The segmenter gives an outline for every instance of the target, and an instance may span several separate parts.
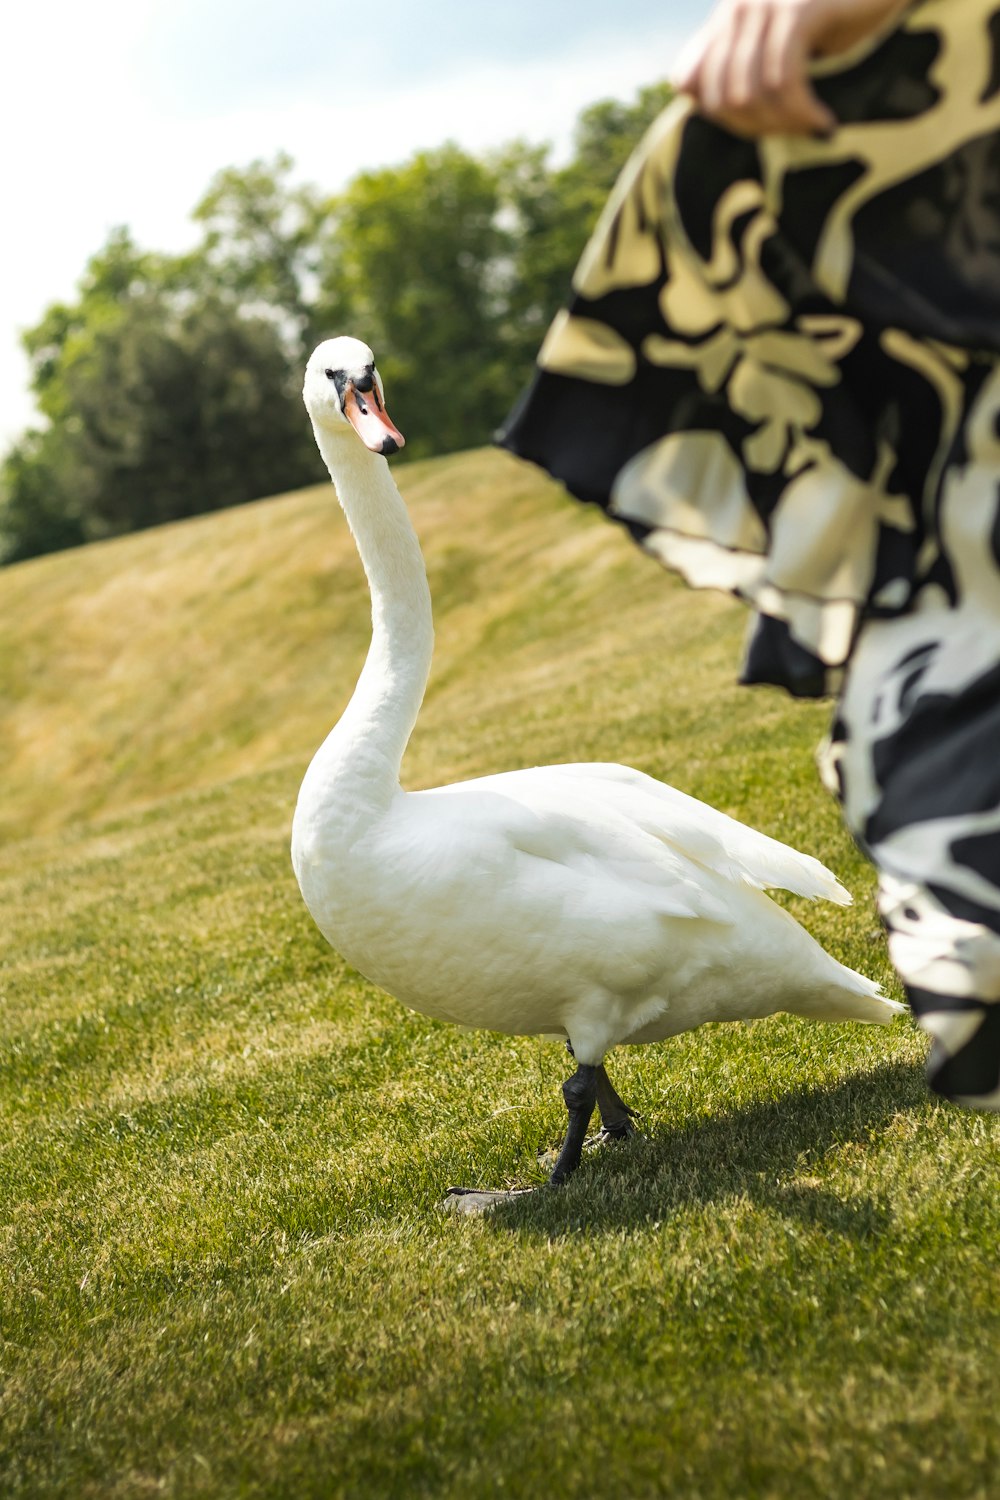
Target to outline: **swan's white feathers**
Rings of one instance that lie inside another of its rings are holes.
[[[633,838],[643,833],[705,869],[758,889],[779,888],[810,899],[826,899],[841,905],[851,904],[852,896],[822,863],[757,831],[702,802],[633,768],[611,763],[583,763],[546,766],[496,775],[439,789],[443,792],[460,793],[474,788],[495,790],[511,803],[541,809],[546,815],[556,801],[563,813],[571,812],[581,833],[589,827],[605,847],[613,828],[631,831]],[[550,836],[547,816],[542,825],[545,831],[534,847],[540,857],[551,857],[545,846]],[[725,920],[725,916],[698,908],[687,914]],[[647,860],[651,852],[647,844],[640,858]]]
[[[607,917],[612,885],[625,906],[634,912],[636,903],[661,916],[731,922],[731,911],[698,878],[698,871],[678,848],[672,847],[613,807],[580,795],[579,786],[547,777],[542,771],[525,770],[473,780],[407,795],[410,812],[427,821],[423,847],[446,855],[447,868],[468,866],[478,851],[490,850],[506,877],[514,876],[514,884],[503,889],[513,895],[524,889],[532,864],[539,866],[530,877],[532,887],[550,891],[553,900],[563,900],[570,876],[576,903],[599,907]]]

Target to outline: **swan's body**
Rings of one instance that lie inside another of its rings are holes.
[[[617,1043],[660,1040],[708,1021],[743,1020],[785,1009],[819,1020],[887,1019],[892,1013],[875,985],[841,966],[760,889],[765,885],[844,899],[832,876],[810,860],[640,773],[615,765],[568,765],[517,771],[414,794],[399,790],[363,829],[325,801],[331,762],[324,756],[306,778],[295,821],[294,861],[306,904],[323,933],[352,965],[412,1008],[436,1018],[504,1032],[567,1034],[580,1061],[597,1063]]]
[[[401,760],[421,703],[431,662],[433,638],[430,598],[420,548],[381,449],[392,451],[403,442],[384,414],[370,350],[353,339],[337,339],[320,346],[308,364],[304,394],[318,442],[361,554],[373,597],[373,642],[352,701],[307,770],[294,817],[291,857],[306,905],[326,938],[359,971],[418,1012],[463,1024],[511,1033],[566,1035],[582,1072],[599,1073],[605,1052],[619,1043],[656,1041],[709,1021],[751,1019],[784,1010],[817,1020],[888,1021],[901,1007],[881,997],[878,986],[836,961],[763,892],[766,885],[844,903],[851,899],[828,870],[816,861],[639,772],[618,765],[561,765],[504,773],[426,791],[404,792],[398,783]]]

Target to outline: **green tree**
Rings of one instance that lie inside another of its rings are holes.
[[[0,467],[0,563],[9,563],[78,545],[88,539],[83,519],[72,498],[72,488],[62,484],[67,462],[60,450],[59,435],[55,429],[26,432],[6,454]]]
[[[482,161],[451,145],[418,154],[402,165],[360,175],[333,199],[294,183],[288,156],[218,172],[193,214],[202,240],[189,254],[172,258],[139,249],[126,229],[115,230],[84,270],[76,301],[53,304],[24,338],[44,430],[26,434],[0,465],[0,562],[208,510],[309,481],[320,473],[298,392],[303,358],[319,338],[346,331],[372,344],[387,384],[390,406],[414,457],[486,443],[528,379],[545,329],[569,290],[572,271],[607,193],[645,127],[671,96],[667,84],[644,89],[632,105],[603,100],[580,115],[571,160],[554,169],[547,149],[518,143]]]
[[[581,185],[587,184],[584,194],[593,223],[618,175],[648,127],[674,97],[673,86],[665,81],[642,88],[632,104],[611,100],[600,101],[583,110],[578,120],[574,137],[574,153],[570,169]]]
[[[187,282],[233,300],[237,305],[272,315],[296,359],[306,354],[318,338],[315,323],[315,298],[321,238],[328,207],[314,188],[292,183],[293,161],[286,153],[279,153],[271,164],[257,159],[244,169],[228,168],[218,173],[191,216],[204,230],[199,248],[178,263],[178,274]]]
[[[74,413],[69,439],[89,537],[113,534],[217,509],[307,482],[318,469],[305,439],[301,403],[292,391],[287,361],[272,323],[242,316],[220,299],[202,300],[178,315],[158,296],[129,303],[118,318],[98,325],[64,372],[65,398]]]
[[[232,294],[185,286],[175,262],[138,252],[125,231],[116,231],[88,265],[76,304],[56,304],[25,337],[39,407],[50,426],[26,437],[8,456],[0,474],[0,535],[6,560],[219,508],[304,483],[320,475],[297,392],[298,360],[292,362],[274,317],[245,314]]]

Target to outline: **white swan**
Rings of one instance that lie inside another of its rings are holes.
[[[880,996],[879,986],[832,959],[762,888],[770,886],[846,904],[851,896],[822,864],[647,776],[614,764],[558,765],[504,773],[425,791],[403,792],[399,767],[423,698],[434,646],[431,603],[420,547],[385,458],[404,444],[386,412],[371,349],[356,339],[340,337],[322,343],[308,361],[303,393],[317,441],[357,544],[371,590],[373,629],[370,651],[349,706],[313,759],[302,784],[293,822],[292,861],[305,903],[324,936],[361,974],[426,1016],[508,1033],[565,1035],[578,1067],[563,1089],[570,1120],[568,1134],[550,1180],[559,1184],[577,1164],[595,1102],[610,1136],[630,1133],[629,1112],[608,1081],[602,1059],[615,1044],[657,1041],[709,1021],[750,1019],[783,1010],[816,1020],[889,1021],[902,1007]]]

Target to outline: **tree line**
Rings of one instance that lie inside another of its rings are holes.
[[[336,332],[351,332],[373,346],[410,456],[426,456],[486,443],[525,383],[545,328],[566,294],[574,265],[611,185],[642,132],[669,99],[669,85],[654,85],[629,104],[603,100],[580,114],[568,163],[554,167],[548,147],[514,143],[480,160],[451,145],[416,154],[403,165],[362,173],[335,197],[295,183],[289,156],[219,172],[192,214],[201,236],[195,249],[177,257],[141,250],[126,228],[117,228],[84,268],[75,302],[54,303],[23,337],[42,425],[23,434],[0,463],[0,562],[7,563],[301,486],[323,477],[299,395],[302,365],[314,343]]]

